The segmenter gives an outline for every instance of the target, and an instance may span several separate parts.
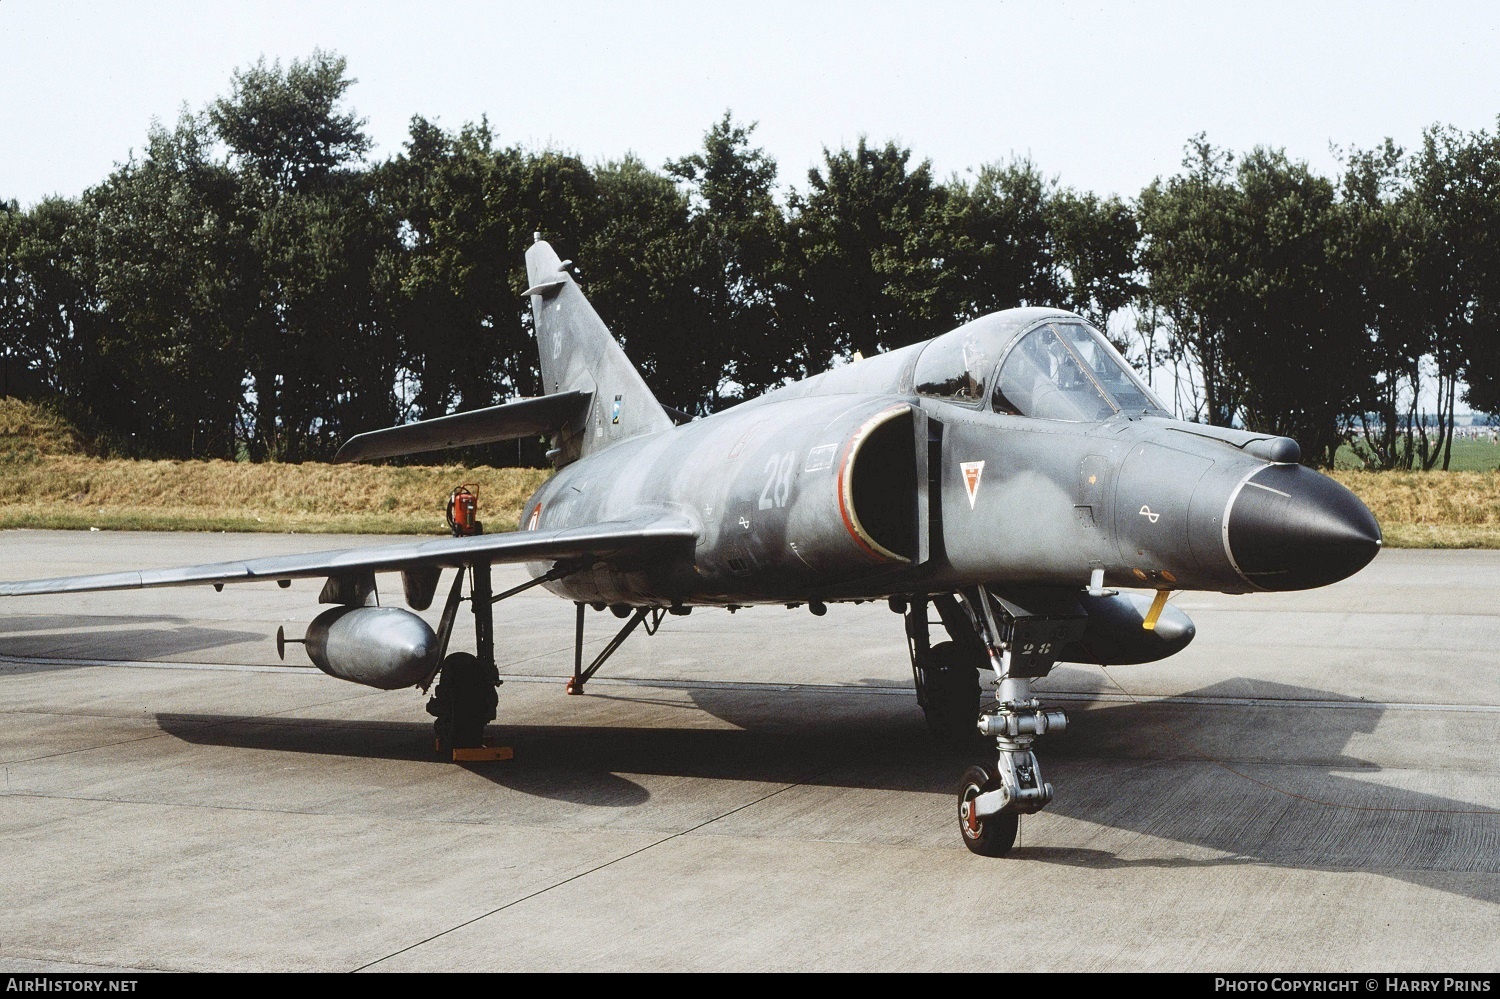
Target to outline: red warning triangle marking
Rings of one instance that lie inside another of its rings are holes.
[[[964,482],[971,509],[975,506],[976,498],[985,462],[981,461],[960,462],[960,467],[963,474]]]

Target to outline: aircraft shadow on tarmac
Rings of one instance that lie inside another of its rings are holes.
[[[174,616],[82,616],[71,614],[25,615],[0,619],[0,655],[22,658],[56,658],[109,661],[121,658],[122,637],[126,637],[131,659],[149,661],[216,649],[248,641],[265,641],[262,633],[204,627],[190,623],[191,619]],[[8,664],[0,668],[9,674],[84,667],[71,664]]]
[[[1049,813],[1213,851],[1218,857],[1127,859],[1100,849],[1025,843],[1013,855],[1050,863],[1099,868],[1271,864],[1302,869],[1368,871],[1500,904],[1500,810],[1346,775],[1382,772],[1373,762],[1345,754],[1351,739],[1374,732],[1387,711],[1379,706],[1323,707],[1298,702],[1349,700],[1308,688],[1260,685],[1271,704],[1200,703],[1244,687],[1229,682],[1158,701],[1074,707],[1069,731],[1039,744],[1046,775],[1059,789]],[[691,691],[693,703],[735,729],[495,724],[491,732],[518,751],[514,762],[471,766],[471,771],[511,791],[572,804],[608,808],[642,806],[651,798],[647,789],[623,774],[643,774],[949,795],[963,764],[992,757],[979,745],[961,750],[934,746],[910,697],[798,690],[737,689],[729,685]],[[431,760],[430,725],[410,723],[160,714],[160,728],[190,743],[390,759]],[[586,698],[691,709],[691,705],[634,686],[593,687]],[[847,838],[842,818],[830,814],[825,838]]]

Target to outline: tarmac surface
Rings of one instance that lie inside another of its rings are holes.
[[[1199,625],[1195,644],[1165,663],[1107,669],[1061,666],[1041,686],[1044,699],[1070,711],[1070,728],[1037,744],[1056,802],[1022,823],[1019,845],[1006,860],[971,856],[960,843],[953,797],[960,772],[985,756],[936,747],[913,699],[900,618],[881,605],[836,606],[823,618],[777,608],[697,612],[632,637],[581,697],[567,697],[574,608],[537,588],[496,607],[501,713],[490,732],[517,752],[513,761],[459,765],[435,759],[421,694],[371,690],[321,675],[292,647],[293,669],[275,665],[275,627],[297,636],[317,611],[318,581],[0,601],[0,857],[0,969],[349,970],[1229,970],[1494,971],[1500,968],[1500,551],[1393,551],[1336,587],[1285,595],[1180,594],[1175,600]],[[192,563],[374,543],[370,538],[11,531],[0,533],[0,576],[13,579]],[[588,646],[600,648],[620,622],[590,611]],[[520,568],[496,568],[496,590],[524,579]],[[465,614],[452,647],[473,647]]]

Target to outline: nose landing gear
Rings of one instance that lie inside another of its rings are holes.
[[[952,724],[941,712],[945,706],[957,713],[956,703],[935,701],[932,690],[925,689],[923,667],[935,666],[939,649],[945,660],[964,648],[985,658],[998,676],[997,705],[975,717],[966,702],[962,709],[980,736],[994,738],[998,759],[993,773],[981,765],[969,768],[960,780],[957,807],[960,829],[965,846],[974,853],[994,857],[1005,856],[1013,846],[1019,830],[1019,815],[1038,812],[1053,799],[1053,786],[1044,780],[1032,744],[1040,735],[1066,730],[1067,716],[1060,710],[1045,710],[1031,692],[1031,680],[1047,675],[1056,662],[1056,652],[1080,637],[1088,619],[1075,598],[1059,593],[1028,593],[1025,606],[992,593],[983,585],[953,596],[945,595],[932,598],[955,642],[927,648],[926,600],[913,600],[907,619],[909,641],[917,674],[918,694],[932,727],[935,717]],[[960,600],[964,617],[956,615]]]
[[[966,845],[972,852],[991,857],[1005,856],[1015,841],[1020,815],[1038,812],[1053,799],[1053,785],[1043,780],[1040,765],[1030,745],[1041,734],[1066,730],[1067,718],[1061,710],[1043,710],[1038,700],[1029,696],[1029,678],[1008,677],[1001,680],[1001,698],[995,710],[981,715],[977,727],[981,735],[994,737],[998,753],[997,772],[993,777],[982,767],[970,767],[961,781],[958,805],[961,831]]]

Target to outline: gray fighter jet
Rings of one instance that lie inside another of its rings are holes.
[[[548,433],[555,472],[528,501],[513,533],[479,534],[460,508],[451,538],[220,564],[0,584],[1,595],[327,578],[319,601],[335,605],[313,620],[303,641],[311,661],[334,677],[386,689],[437,686],[428,704],[444,747],[477,746],[497,704],[492,605],[540,584],[577,606],[573,694],[641,624],[653,633],[666,616],[708,607],[778,604],[824,613],[828,602],[882,600],[903,616],[918,700],[934,733],[948,740],[993,739],[997,761],[964,774],[957,804],[962,840],[975,853],[1002,856],[1014,843],[1019,815],[1040,810],[1054,797],[1031,746],[1037,737],[1065,728],[1065,714],[1043,708],[1031,687],[1060,661],[1113,665],[1158,661],[1187,646],[1194,624],[1165,598],[1173,590],[1278,591],[1318,587],[1348,577],[1375,558],[1382,536],[1371,511],[1338,483],[1298,464],[1300,448],[1290,439],[1175,420],[1098,331],[1074,313],[1034,308],[995,312],[928,341],[829,370],[708,417],[678,424],[651,393],[552,248],[538,239],[525,255],[545,396],[355,436],[337,457],[352,462]],[[375,572],[399,572],[410,608],[431,606],[444,568],[457,569],[436,631],[410,610],[373,603]],[[588,607],[626,619],[604,650],[585,666],[582,637]],[[446,652],[456,613],[467,598],[474,614],[477,653]],[[532,581],[496,595],[489,578],[493,563],[527,563]],[[995,704],[981,710],[984,672],[994,674]],[[930,626],[939,622],[947,638],[934,644]]]

